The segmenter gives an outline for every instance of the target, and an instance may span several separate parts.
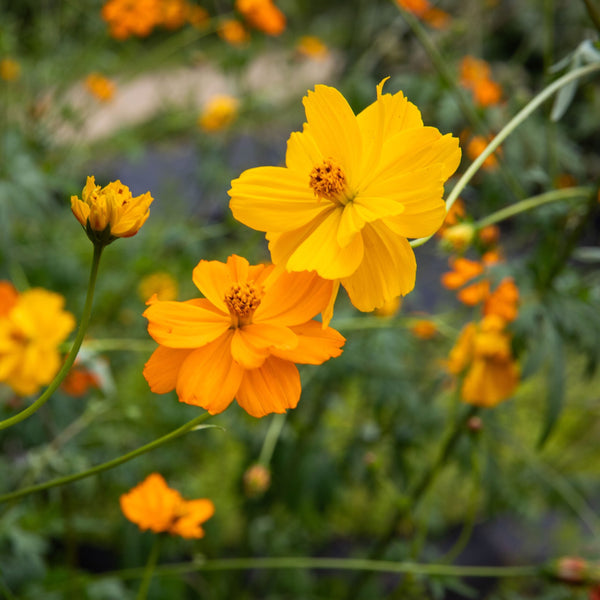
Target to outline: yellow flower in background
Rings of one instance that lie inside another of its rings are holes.
[[[273,36],[279,35],[285,30],[286,24],[286,19],[284,15],[271,0],[236,0],[235,5],[236,9],[241,13],[250,25],[263,32]]]
[[[19,395],[25,396],[36,393],[40,387],[51,382],[61,366],[61,359],[58,347],[75,327],[75,320],[71,313],[64,310],[64,299],[61,295],[39,288],[35,288],[18,294],[10,284],[3,283],[0,295],[0,382],[7,384]]]
[[[505,331],[506,321],[497,315],[488,315],[479,324],[469,323],[462,331],[456,344],[450,353],[448,364],[449,372],[456,375],[464,374],[461,390],[461,399],[467,403],[484,407],[492,407],[511,396],[519,383],[519,371],[512,354],[510,335]]]
[[[461,155],[457,139],[423,124],[419,110],[400,93],[382,94],[382,81],[377,87],[377,100],[356,116],[340,91],[320,84],[304,98],[307,121],[302,132],[293,132],[288,141],[285,167],[260,167],[247,170],[232,183],[230,207],[236,219],[253,228],[266,233],[273,262],[291,271],[315,271],[322,277],[337,282],[332,300],[323,317],[326,324],[330,318],[338,283],[342,283],[354,304],[360,311],[370,312],[387,301],[410,292],[415,284],[416,260],[407,239],[430,235],[439,228],[445,218],[444,183],[457,169]]]
[[[85,229],[88,236],[94,243],[108,244],[120,237],[130,237],[136,234],[149,216],[149,207],[153,200],[149,192],[133,198],[129,188],[118,181],[112,182],[103,188],[96,184],[94,176],[89,176],[82,192],[82,199],[76,196],[71,196],[71,207],[74,215]]]
[[[138,288],[138,293],[141,300],[145,302],[156,294],[157,299],[163,301],[168,301],[175,300],[178,295],[178,285],[176,280],[167,272],[157,272],[144,277],[140,282]]]
[[[91,73],[86,77],[85,82],[86,89],[99,100],[103,102],[107,102],[113,98],[115,90],[115,85],[113,81],[98,73]]]
[[[384,318],[392,317],[397,314],[402,304],[402,298],[398,297],[389,300],[384,303],[381,307],[377,308],[374,312],[375,316],[379,317]]]
[[[149,529],[156,533],[166,532],[186,538],[202,538],[205,532],[202,527],[203,523],[214,515],[214,503],[208,499],[184,500],[178,491],[169,487],[162,476],[157,473],[153,473],[127,493],[120,497],[120,506],[126,518],[137,525],[142,531]]]
[[[195,284],[205,297],[182,302],[163,302],[151,299],[144,315],[149,321],[148,332],[160,344],[146,364],[143,373],[154,393],[166,393],[175,389],[181,402],[203,407],[212,414],[221,413],[235,399],[244,410],[254,417],[260,417],[273,412],[282,413],[298,404],[301,391],[300,377],[295,363],[316,365],[341,354],[345,339],[336,331],[312,319],[326,305],[331,294],[332,282],[321,279],[314,273],[288,273],[271,265],[250,265],[243,257],[232,255],[226,263],[202,260],[194,269],[193,278]]]
[[[298,41],[296,48],[299,53],[309,58],[321,60],[327,57],[329,53],[328,47],[316,36],[302,36]]]
[[[245,44],[250,40],[250,35],[241,22],[235,19],[228,19],[221,22],[217,28],[217,32],[220,37],[233,46],[240,46]]]
[[[202,113],[198,119],[198,124],[204,131],[211,132],[223,130],[233,123],[237,116],[239,103],[237,99],[228,95],[217,95],[210,99],[204,108]]]
[[[20,77],[21,69],[20,64],[13,59],[9,58],[5,58],[0,61],[0,78],[6,81],[12,81],[16,80]]]

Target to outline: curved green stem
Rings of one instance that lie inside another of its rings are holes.
[[[600,63],[596,63],[570,71],[545,88],[528,103],[493,139],[485,149],[469,167],[456,184],[449,195],[446,202],[446,211],[450,209],[462,191],[484,162],[520,124],[524,122],[538,107],[560,89],[573,81],[583,77],[600,69]],[[411,241],[411,246],[416,247],[420,246],[427,242],[433,236],[429,236]]]
[[[139,448],[110,461],[101,464],[76,474],[61,477],[39,484],[20,489],[0,496],[0,503],[22,497],[30,494],[77,481],[116,467],[183,435],[201,424],[211,416],[210,413],[204,413],[175,430]]]
[[[546,192],[542,194],[525,199],[514,204],[499,210],[476,222],[474,226],[479,229],[494,224],[511,217],[546,204],[573,199],[589,199],[595,191],[592,187],[575,187]]]
[[[151,581],[156,568],[159,553],[160,543],[160,535],[155,535],[155,537],[144,572],[136,600],[146,600]]]
[[[24,420],[36,412],[39,408],[43,406],[56,390],[66,376],[75,361],[82,343],[89,324],[93,301],[94,292],[103,245],[95,245],[86,298],[84,307],[76,337],[71,349],[64,362],[61,368],[47,388],[38,399],[22,411],[11,417],[0,422],[0,430],[10,427]]]
[[[258,463],[268,467],[274,452],[275,447],[285,424],[286,418],[286,413],[281,414],[275,414],[272,418],[259,456]]]

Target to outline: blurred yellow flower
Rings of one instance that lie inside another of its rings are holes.
[[[71,204],[72,212],[86,231],[89,238],[95,243],[107,244],[121,237],[130,237],[135,235],[149,216],[149,207],[153,200],[149,192],[133,198],[129,188],[118,181],[112,182],[103,188],[96,185],[94,176],[89,176],[82,192],[82,199],[76,196],[71,196]]]
[[[449,372],[456,375],[464,374],[461,390],[461,399],[466,403],[486,407],[492,407],[511,396],[519,383],[519,371],[512,354],[510,335],[505,330],[506,321],[496,315],[488,315],[478,324],[470,323],[463,329],[456,344],[450,353],[448,363]]]
[[[21,72],[21,68],[19,63],[13,59],[9,58],[5,58],[0,60],[0,78],[6,81],[13,81],[19,78]]]
[[[362,311],[369,312],[398,296],[408,294],[414,287],[416,272],[415,255],[407,239],[434,234],[445,218],[444,183],[457,169],[461,155],[457,139],[423,124],[419,110],[400,93],[383,95],[381,82],[377,87],[377,100],[356,116],[340,91],[320,84],[304,98],[307,121],[302,132],[293,132],[288,141],[286,167],[260,167],[247,170],[232,182],[230,207],[235,218],[252,228],[266,232],[273,262],[291,271],[315,270],[322,278],[336,281],[331,301],[323,317],[326,324],[331,317],[335,295],[340,283],[345,287],[354,306]]]
[[[452,226],[444,228],[444,230],[441,236],[444,243],[452,250],[456,252],[462,252],[467,249],[473,240],[476,232],[474,226],[471,224],[466,222],[462,222]]]
[[[163,477],[157,473],[153,473],[131,490],[120,497],[120,506],[126,518],[137,525],[142,530],[150,530],[156,533],[166,532],[186,538],[202,538],[205,533],[201,525],[214,514],[214,503],[208,499],[184,500],[178,491],[168,487]]]
[[[235,19],[228,19],[221,22],[217,28],[217,32],[219,36],[230,44],[236,46],[240,46],[245,44],[250,40],[250,35],[241,22]]]
[[[86,77],[85,82],[86,89],[99,100],[103,102],[106,102],[112,99],[115,91],[115,85],[113,81],[98,73],[91,73]]]
[[[286,20],[285,16],[275,5],[272,0],[236,0],[235,5],[236,9],[241,13],[250,25],[259,30],[270,35],[276,36],[281,34],[285,30],[286,24]]]
[[[317,36],[302,36],[298,42],[296,48],[299,53],[310,58],[320,60],[326,58],[330,52],[328,48]]]
[[[211,132],[223,130],[233,123],[237,116],[239,103],[237,99],[228,95],[217,95],[210,99],[207,103],[198,119],[198,124],[204,131]]]
[[[386,301],[382,306],[375,309],[374,314],[379,317],[385,318],[394,316],[398,311],[402,304],[402,297],[396,297]]]
[[[0,382],[7,384],[19,395],[30,395],[36,393],[41,386],[50,383],[60,368],[61,362],[58,346],[64,341],[75,326],[75,320],[72,314],[63,309],[64,299],[61,295],[39,288],[35,288],[19,294],[14,289],[10,290],[11,285],[4,282],[0,296]]]
[[[141,300],[145,302],[154,295],[161,301],[167,301],[176,300],[178,293],[178,285],[176,280],[167,272],[156,272],[143,278],[139,284],[138,289],[138,293]]]

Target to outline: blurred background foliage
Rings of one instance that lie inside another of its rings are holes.
[[[34,417],[0,434],[2,492],[86,469],[153,440],[194,417],[200,410],[150,392],[141,370],[155,345],[146,333],[140,281],[158,271],[172,275],[181,301],[196,296],[190,273],[200,259],[221,260],[235,252],[256,263],[269,257],[262,236],[235,223],[227,208],[230,181],[248,167],[284,162],[286,138],[303,123],[301,96],[317,82],[336,85],[357,111],[374,101],[376,84],[388,75],[387,92],[401,91],[422,110],[424,122],[463,139],[463,171],[473,158],[465,150],[470,135],[494,135],[540,90],[557,76],[550,69],[598,33],[583,0],[442,0],[435,6],[450,15],[443,29],[416,22],[427,46],[392,1],[281,0],[276,4],[287,17],[286,31],[275,37],[253,30],[244,46],[231,45],[214,32],[235,12],[230,1],[202,2],[211,19],[204,25],[155,30],[145,38],[112,39],[97,0],[1,0],[0,5],[0,58],[18,63],[19,76],[0,79],[0,275],[21,290],[39,286],[64,294],[68,310],[80,315],[92,248],[69,210],[69,196],[80,193],[88,174],[103,185],[119,177],[136,195],[150,190],[155,199],[148,222],[136,237],[110,245],[103,258],[90,331],[82,359],[101,382],[78,398],[60,390]],[[220,427],[198,431],[104,474],[3,504],[0,515],[0,593],[6,598],[134,599],[139,581],[102,573],[144,566],[153,539],[122,516],[117,498],[155,470],[187,498],[210,497],[217,507],[202,540],[165,539],[160,563],[238,556],[368,557],[374,541],[389,534],[390,520],[412,486],[433,463],[441,440],[463,409],[443,364],[463,325],[477,314],[439,284],[451,253],[437,238],[417,250],[417,286],[395,316],[358,315],[342,297],[333,323],[348,339],[342,356],[321,367],[302,367],[303,391],[299,407],[287,415],[252,419],[235,405],[211,421]],[[550,204],[501,223],[500,242],[506,259],[494,276],[512,275],[520,291],[521,307],[512,329],[523,378],[515,397],[469,422],[445,468],[418,506],[405,512],[381,558],[483,565],[534,564],[568,554],[598,559],[600,524],[600,404],[597,366],[600,351],[599,203],[595,193],[592,200]],[[499,168],[481,170],[461,196],[474,221],[521,199],[569,185],[598,188],[600,89],[596,80],[585,79],[559,122],[550,121],[551,101],[518,128],[497,154]],[[538,579],[467,580],[380,575],[363,578],[352,595],[353,575],[336,571],[197,572],[153,579],[149,598],[487,598],[495,600],[591,598],[589,589]],[[490,107],[477,106],[459,82],[461,60],[469,54],[487,60],[503,99]],[[229,93],[240,103],[233,124],[210,133],[198,127],[198,116],[214,93]],[[84,87],[89,73],[101,73],[115,83],[114,98],[102,102]],[[297,49],[301,37],[315,36],[325,45],[325,57],[305,56]],[[27,403],[1,387],[0,416],[5,419]],[[423,316],[436,322],[437,332],[430,340],[414,336],[409,326]],[[260,458],[271,482],[250,479],[248,471]],[[153,108],[142,121],[128,118],[150,102]],[[479,259],[482,248],[472,247],[466,255]]]

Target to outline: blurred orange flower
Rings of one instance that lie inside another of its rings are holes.
[[[302,36],[298,41],[296,48],[299,53],[306,57],[318,60],[324,59],[330,53],[327,47],[317,36]]]
[[[445,12],[439,9],[431,7],[429,0],[396,0],[396,3],[402,8],[412,13],[416,16],[422,19],[434,28],[441,29],[445,28],[450,20],[450,16]]]
[[[487,140],[484,136],[473,136],[468,143],[466,147],[466,153],[469,159],[473,161],[485,150],[489,143],[493,138],[493,136],[489,136]],[[494,171],[498,166],[498,159],[493,153],[484,160],[482,167],[483,169],[489,171]],[[495,152],[501,152],[498,148]]]
[[[435,234],[438,237],[443,234],[444,230],[462,221],[466,216],[466,209],[462,198],[458,198],[447,211],[444,221],[441,226]]]
[[[50,383],[60,368],[61,362],[59,346],[67,337],[75,326],[75,320],[72,314],[64,310],[64,299],[61,295],[39,288],[30,289],[20,294],[7,282],[2,283],[0,295],[0,382],[7,384],[19,395],[25,396],[36,393],[40,387]]]
[[[188,21],[189,9],[189,3],[185,0],[161,0],[159,23],[166,28],[170,30],[174,30],[180,28]]]
[[[485,107],[497,104],[501,100],[502,94],[502,87],[491,78],[491,69],[489,65],[486,61],[470,56],[464,56],[461,62],[460,71],[460,81],[461,85],[472,92],[475,103],[480,106]]]
[[[176,300],[178,293],[178,285],[176,280],[167,272],[156,272],[142,278],[138,286],[138,294],[141,300],[145,302],[154,295],[160,300]]]
[[[437,326],[432,321],[425,319],[420,319],[415,322],[410,328],[413,335],[418,338],[423,339],[430,339],[434,337],[437,333]]]
[[[80,397],[86,394],[90,388],[99,388],[99,382],[97,376],[85,367],[74,366],[63,381],[61,385],[62,390],[69,395],[75,397]]]
[[[207,103],[198,119],[198,124],[204,131],[211,132],[219,131],[225,129],[233,123],[237,116],[239,103],[237,99],[231,96],[222,94],[212,97]]]
[[[113,81],[98,73],[90,73],[85,80],[85,85],[87,90],[100,101],[105,102],[112,99],[115,91],[115,85]]]
[[[20,77],[21,69],[20,64],[16,60],[9,58],[5,58],[0,60],[0,79],[7,81],[12,81],[16,80]]]
[[[286,24],[286,19],[284,15],[271,0],[236,0],[235,5],[236,9],[242,14],[248,23],[257,29],[269,35],[275,36],[279,35],[285,30]]]
[[[227,42],[232,45],[237,46],[243,45],[249,41],[250,35],[240,21],[233,19],[228,19],[221,22],[217,29],[218,35]]]
[[[159,24],[162,16],[161,8],[161,0],[108,0],[104,5],[101,12],[103,19],[108,23],[110,35],[116,39],[123,40],[131,36],[146,37],[151,33],[155,26]]]
[[[498,241],[500,236],[500,229],[495,225],[489,225],[478,230],[477,234],[480,242],[485,246],[491,246],[495,245]]]
[[[506,322],[510,322],[516,319],[518,313],[519,291],[512,278],[506,277],[500,283],[492,293],[486,298],[483,311],[485,316],[494,314],[503,318]]]
[[[467,403],[484,407],[492,407],[511,396],[519,382],[519,371],[512,354],[510,335],[505,330],[505,321],[497,315],[491,315],[484,317],[480,324],[469,323],[462,331],[456,344],[450,353],[447,367],[450,373],[457,375],[464,374],[461,390],[461,399]]]
[[[214,514],[214,504],[210,499],[184,500],[179,492],[169,487],[162,476],[157,473],[153,473],[127,493],[120,497],[120,505],[125,517],[137,525],[142,530],[149,529],[156,533],[166,532],[186,538],[202,538],[205,533],[201,525]]]
[[[148,332],[160,345],[145,365],[144,374],[153,392],[165,393],[175,389],[181,402],[201,406],[213,414],[223,412],[234,399],[252,416],[260,417],[273,412],[282,413],[298,404],[301,390],[299,374],[294,363],[319,364],[341,354],[345,339],[336,331],[312,318],[324,310],[331,296],[333,282],[321,279],[315,272],[290,272],[264,265],[250,266],[245,258],[233,254],[226,263],[202,260],[193,271],[193,281],[205,297],[184,302],[163,302],[151,299],[144,315],[149,321]]]
[[[448,289],[453,290],[461,288],[457,295],[458,299],[466,305],[473,306],[483,301],[489,294],[489,281],[486,279],[481,279],[469,285],[466,285],[475,278],[484,274],[484,264],[461,257],[460,257],[450,259],[450,265],[453,270],[449,272],[443,273],[441,281],[443,286]]]

